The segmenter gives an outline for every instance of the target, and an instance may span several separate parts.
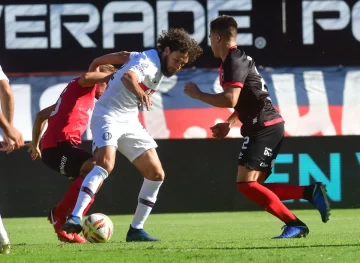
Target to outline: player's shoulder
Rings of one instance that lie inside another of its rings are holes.
[[[225,62],[226,63],[231,67],[234,68],[239,67],[250,66],[253,62],[252,58],[248,56],[245,52],[237,48],[233,48],[230,50]]]
[[[144,59],[149,63],[151,63],[156,66],[160,65],[160,61],[159,56],[157,50],[153,49],[150,49],[143,52],[142,53]]]
[[[80,77],[77,77],[73,79],[67,84],[67,90],[71,90],[70,91],[79,89],[79,87],[81,87],[78,81],[79,81]]]
[[[244,51],[237,48],[232,48],[229,52],[228,59],[233,62],[243,62],[249,59],[247,55]]]

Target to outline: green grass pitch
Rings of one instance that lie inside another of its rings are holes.
[[[319,214],[316,210],[296,211],[294,213],[310,227],[310,233],[307,238],[283,240],[272,240],[271,238],[281,233],[281,222],[264,212],[199,213],[193,214],[152,214],[144,227],[151,234],[164,240],[154,243],[125,243],[125,234],[133,216],[110,216],[114,224],[114,235],[108,244],[65,244],[58,241],[52,228],[45,218],[18,218],[4,219],[4,223],[9,233],[12,246],[11,255],[0,255],[0,263],[14,262],[18,263],[27,262],[94,262],[98,263],[117,262],[270,262],[302,262],[311,263],[320,262],[353,263],[360,262],[360,221],[359,210],[353,210],[334,210],[329,222],[325,224],[321,222]]]

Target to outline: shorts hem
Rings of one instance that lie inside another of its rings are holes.
[[[138,153],[131,158],[128,158],[128,159],[132,164],[133,162],[134,161],[145,152],[149,150],[155,148],[155,149],[159,146],[157,145],[151,145],[151,146],[144,148],[143,147],[143,151]]]
[[[94,154],[95,150],[98,149],[108,146],[112,146],[115,147],[116,151],[118,150],[118,146],[113,144],[105,144],[101,146],[97,146],[96,143],[92,148],[92,154]]]

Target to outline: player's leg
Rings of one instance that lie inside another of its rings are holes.
[[[74,209],[71,213],[66,222],[61,228],[68,233],[80,233],[82,229],[81,222],[85,209],[91,201],[94,195],[99,189],[103,182],[111,172],[115,164],[116,151],[118,142],[118,140],[121,136],[122,131],[118,124],[108,123],[102,118],[93,117],[91,121],[91,127],[93,138],[93,150],[96,164],[93,168],[87,175],[83,181],[79,195]]]
[[[307,186],[302,186],[289,184],[279,183],[265,183],[266,179],[268,178],[271,173],[271,169],[269,173],[259,177],[258,182],[262,184],[277,195],[281,201],[294,199],[295,200],[304,199],[310,202],[316,207],[320,214],[322,222],[326,223],[329,219],[331,209],[329,200],[327,194],[326,185],[320,182],[317,182]],[[265,149],[264,154],[268,156],[272,160],[269,160],[271,166],[276,158],[281,146],[281,141],[270,153],[268,149]]]
[[[10,242],[6,231],[1,218],[1,214],[0,217],[0,253],[3,254],[9,254],[10,252]]]
[[[240,192],[248,199],[256,203],[260,206],[266,211],[278,218],[288,227],[287,230],[293,230],[285,237],[298,237],[305,236],[309,233],[307,226],[294,215],[281,201],[276,194],[265,187],[261,184],[257,182],[257,179],[267,172],[248,169],[246,166],[239,165],[238,171],[237,182],[237,187]]]
[[[266,178],[271,171],[271,166],[275,157],[271,158],[263,153],[266,149],[271,152],[275,149],[278,144],[282,141],[284,130],[283,124],[281,125],[278,124],[271,127],[268,127],[249,137],[244,138],[244,143],[242,147],[242,151],[239,157],[239,163],[237,179],[237,188],[246,198],[256,203],[270,213],[278,218],[287,225],[281,237],[298,237],[305,236],[309,233],[307,226],[301,221],[284,205],[276,194],[258,182],[258,179],[261,183],[265,177]]]
[[[142,186],[138,196],[138,204],[134,216],[133,220],[131,224],[126,238],[127,242],[136,241],[158,241],[161,239],[153,238],[143,230],[145,222],[152,210],[152,209],[156,202],[158,193],[161,186],[165,177],[165,173],[164,172],[156,151],[154,147],[144,153],[133,161],[133,165],[137,168],[144,178]]]
[[[71,142],[66,141],[58,143],[57,147],[43,150],[42,154],[44,163],[49,167],[64,175],[69,178],[72,182],[68,190],[61,201],[56,206],[50,210],[48,218],[49,222],[53,225],[55,231],[60,241],[74,243],[86,243],[86,239],[76,234],[68,234],[60,228],[64,224],[69,213],[74,208],[80,189],[83,179],[80,175],[83,164],[87,162],[91,163],[93,159],[92,155],[79,147],[74,146]]]
[[[115,163],[116,149],[114,146],[104,146],[96,150],[94,156],[95,156],[96,164],[93,168],[87,175],[84,179],[77,200],[76,204],[67,221],[61,228],[68,233],[79,233],[82,231],[82,227],[80,223],[86,209],[89,205],[93,197],[100,187],[105,179],[107,178],[109,173],[111,173]]]
[[[160,160],[155,149],[157,145],[153,138],[149,135],[139,122],[133,122],[125,136],[119,140],[118,149],[137,168],[144,178],[143,184],[139,193],[138,199],[138,203],[134,217],[129,229],[126,239],[128,242],[133,241],[158,241],[159,239],[152,237],[143,230],[144,223],[148,217],[157,199],[157,196],[165,176]]]
[[[303,199],[309,201],[319,211],[321,218],[322,222],[326,223],[329,219],[331,208],[329,199],[327,195],[326,185],[320,182],[317,182],[307,186],[301,186],[279,183],[268,183],[262,184],[267,188],[272,191],[278,196],[280,200],[284,201],[285,200],[290,200],[295,199],[293,200]]]

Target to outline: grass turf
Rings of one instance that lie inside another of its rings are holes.
[[[242,262],[305,262],[309,263],[320,262],[360,262],[360,231],[357,227],[359,223],[359,210],[334,210],[329,222],[325,224],[321,222],[320,216],[316,210],[306,211],[295,211],[296,215],[310,227],[310,235],[304,239],[272,240],[271,238],[281,233],[281,222],[264,212],[201,213],[195,214],[152,214],[144,228],[152,235],[163,239],[163,241],[154,243],[126,243],[125,238],[132,216],[110,216],[114,224],[114,234],[110,242],[105,244],[65,244],[58,241],[51,225],[43,218],[16,218],[3,220],[9,234],[12,246],[11,255],[0,255],[0,262],[96,262]]]

